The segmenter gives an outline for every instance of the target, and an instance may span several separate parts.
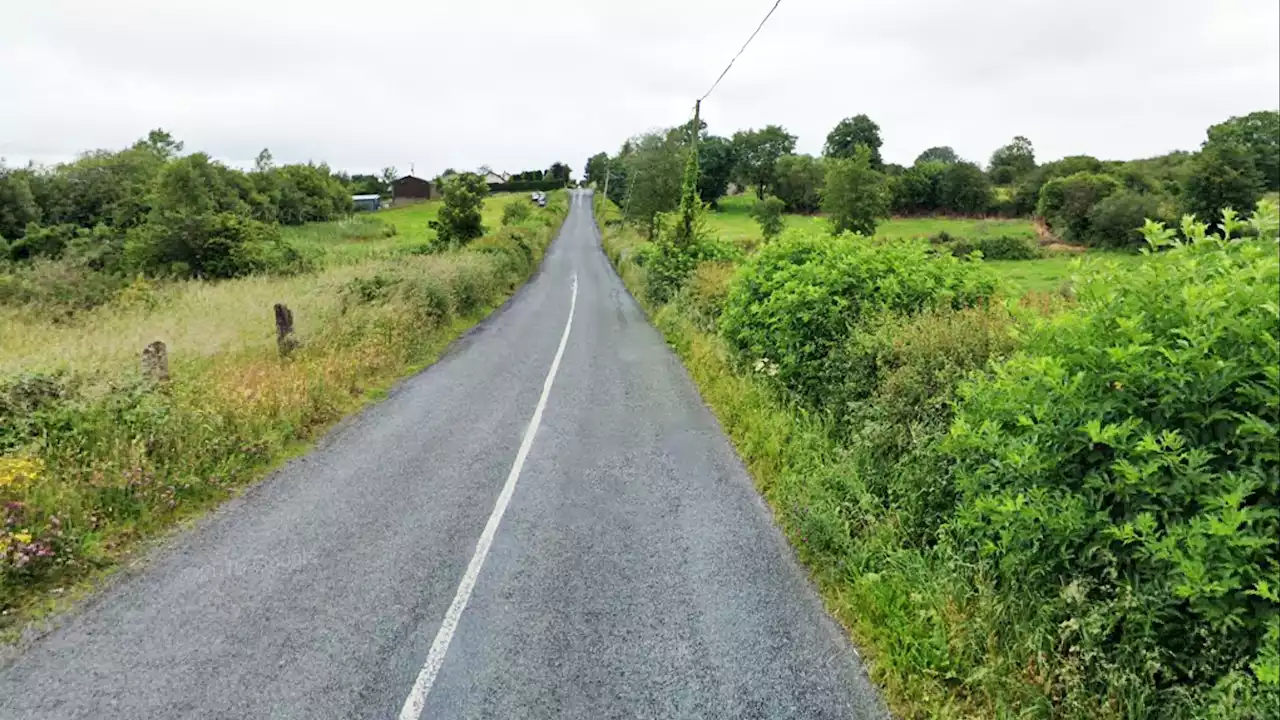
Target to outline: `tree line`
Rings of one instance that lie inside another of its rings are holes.
[[[1038,215],[1065,240],[1098,245],[1126,245],[1141,242],[1137,229],[1146,217],[1173,222],[1184,213],[1216,219],[1227,206],[1247,213],[1265,192],[1280,190],[1280,111],[1270,110],[1231,118],[1208,129],[1206,139],[1198,152],[1177,151],[1159,157],[1128,161],[1106,161],[1090,156],[1073,156],[1039,165],[1031,139],[1019,135],[992,153],[985,167],[960,157],[952,147],[940,146],[925,149],[909,167],[883,161],[881,127],[865,114],[842,119],[828,134],[821,156],[795,153],[797,137],[778,125],[739,131],[728,137],[709,134],[704,123],[697,127],[699,163],[698,192],[703,202],[713,204],[734,186],[754,192],[758,198],[776,197],[788,213],[836,212],[835,226],[873,232],[877,221],[890,215],[946,214],[1019,216]],[[603,188],[627,216],[652,232],[658,215],[675,209],[679,200],[681,171],[695,131],[689,124],[629,138],[614,156],[602,151],[587,159],[584,182]]]

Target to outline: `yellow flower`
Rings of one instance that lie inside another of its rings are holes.
[[[11,485],[20,486],[38,477],[43,465],[40,459],[20,457],[0,457],[0,487]]]
[[[13,534],[14,539],[23,544],[29,544],[32,539],[32,535],[28,532],[18,532]]]

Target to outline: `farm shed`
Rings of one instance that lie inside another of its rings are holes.
[[[381,197],[377,194],[363,194],[361,195],[352,195],[352,201],[354,206],[357,211],[375,211],[381,209]]]
[[[421,201],[438,197],[438,191],[431,182],[411,175],[406,175],[392,182],[393,204],[399,205],[404,203]]]

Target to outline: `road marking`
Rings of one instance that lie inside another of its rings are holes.
[[[510,501],[519,476],[540,425],[541,419],[568,340],[575,310],[578,286],[576,273],[572,281],[571,306],[567,322],[558,348],[543,386],[542,392],[513,464],[500,495],[476,546],[476,550],[434,640],[424,665],[403,705],[399,716],[400,720],[418,720],[424,708],[426,699],[439,672],[461,616],[468,602],[501,520]]]

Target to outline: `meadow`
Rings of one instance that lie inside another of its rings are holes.
[[[0,540],[0,636],[13,636],[29,621],[89,587],[147,539],[231,496],[399,379],[433,361],[448,343],[500,305],[534,270],[568,209],[564,192],[551,194],[549,205],[516,225],[501,226],[502,207],[512,196],[491,196],[485,203],[486,235],[459,249],[426,252],[427,222],[437,210],[435,203],[287,229],[288,238],[317,259],[315,271],[287,276],[254,275],[226,280],[132,281],[111,301],[69,316],[44,312],[38,307],[0,305]],[[167,345],[171,380],[144,378],[138,368],[142,347],[158,339]],[[276,339],[273,304],[284,303],[294,312],[296,349],[282,358]]]

